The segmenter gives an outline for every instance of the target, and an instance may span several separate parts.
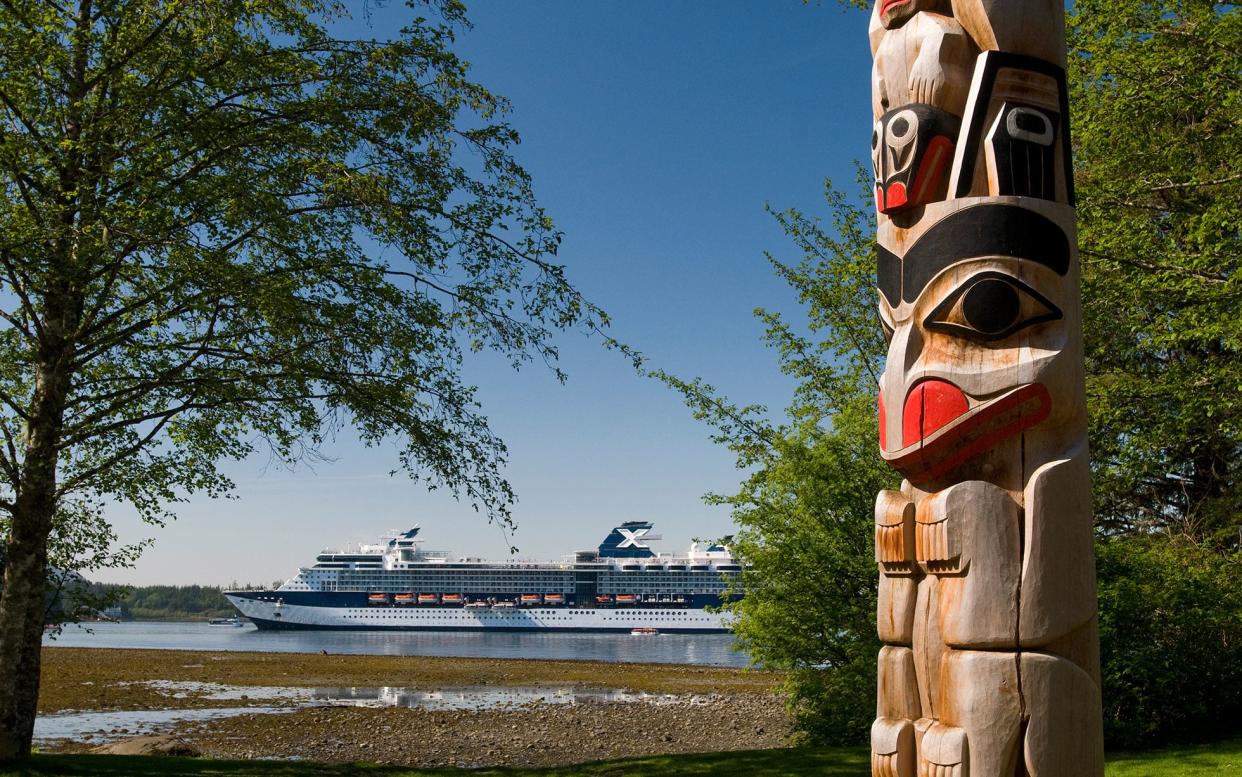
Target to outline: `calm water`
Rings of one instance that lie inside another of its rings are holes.
[[[129,622],[70,625],[56,638],[45,637],[44,644],[73,647],[126,648],[277,652],[294,652],[354,654],[593,660],[597,661],[687,664],[742,667],[747,664],[747,656],[733,649],[733,637],[728,634],[634,636],[623,634],[560,633],[260,631],[251,625],[240,627],[222,627],[199,623]]]

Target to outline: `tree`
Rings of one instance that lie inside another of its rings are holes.
[[[506,521],[512,491],[499,472],[506,454],[458,371],[466,352],[491,349],[519,365],[534,358],[555,364],[554,330],[601,325],[602,314],[574,291],[553,259],[560,237],[534,199],[528,176],[510,156],[518,135],[500,120],[507,104],[467,77],[466,65],[450,51],[455,29],[467,22],[458,0],[431,1],[432,20],[415,15],[389,40],[350,39],[333,33],[348,18],[343,6],[328,0],[77,0],[69,4],[8,0],[0,5],[0,171],[4,184],[0,208],[0,502],[7,556],[0,608],[0,760],[28,753],[36,704],[49,545],[107,504],[127,505],[157,523],[188,493],[225,494],[231,485],[216,463],[244,457],[261,445],[289,462],[313,453],[324,437],[348,422],[367,444],[395,441],[400,467],[434,487],[448,487],[493,519]]]
[[[1100,582],[1100,624],[1105,734],[1111,745],[1127,748],[1151,747],[1163,742],[1221,739],[1237,735],[1242,696],[1237,692],[1242,672],[1242,558],[1190,543],[1181,537],[1133,536],[1109,538],[1097,544],[1097,571]]]
[[[1109,533],[1158,531],[1184,535],[1188,540],[1237,548],[1242,530],[1242,322],[1237,314],[1242,296],[1242,99],[1242,11],[1235,5],[1199,0],[1077,0],[1069,15],[1071,105],[1075,145],[1092,447],[1097,523]]]
[[[746,562],[741,582],[746,597],[732,604],[739,643],[759,665],[784,671],[790,709],[809,740],[821,743],[854,743],[874,718],[877,640],[875,626],[877,578],[872,547],[874,497],[880,489],[897,487],[899,479],[876,452],[877,424],[875,389],[886,344],[873,307],[874,227],[868,184],[857,204],[828,185],[826,195],[833,219],[831,229],[794,209],[774,214],[803,256],[796,265],[768,257],[775,271],[796,290],[809,318],[806,332],[800,332],[775,312],[756,311],[766,325],[766,340],[778,351],[781,370],[799,381],[784,423],[772,424],[762,406],[735,407],[702,381],[683,381],[662,370],[651,373],[682,394],[698,418],[716,427],[714,439],[735,451],[738,467],[749,472],[736,495],[708,495],[709,502],[729,505],[740,528],[732,547]]]

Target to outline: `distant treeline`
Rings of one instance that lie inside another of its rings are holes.
[[[213,586],[190,585],[184,586],[154,585],[156,586],[121,587],[125,592],[118,601],[121,617],[144,620],[189,620],[234,615],[236,611],[222,594],[224,588]],[[96,593],[101,594],[118,586],[97,583],[92,585]]]

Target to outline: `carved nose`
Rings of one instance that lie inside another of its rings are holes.
[[[961,390],[949,382],[930,378],[919,383],[912,389],[905,402],[902,421],[903,447],[919,442],[963,414],[969,409],[967,399]]]

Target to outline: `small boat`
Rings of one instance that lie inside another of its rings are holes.
[[[613,597],[610,595],[597,595],[595,598],[597,603],[602,604],[609,604],[613,602]]]
[[[498,601],[490,606],[494,609],[500,609],[511,608],[515,607],[514,602],[510,601]]]
[[[368,595],[368,602],[372,604],[385,604],[389,602],[389,597],[388,593],[378,592],[376,593],[372,593]]]
[[[441,602],[444,604],[458,605],[464,603],[464,595],[457,593],[447,593],[442,595]]]
[[[658,629],[653,627],[638,627],[631,629],[631,635],[640,636],[649,636],[658,635],[659,633]]]
[[[465,608],[470,609],[484,609],[490,606],[488,603],[480,601],[476,601],[465,604]]]
[[[563,594],[559,593],[549,593],[544,595],[544,603],[550,605],[561,605],[565,603],[565,598]]]
[[[209,619],[208,624],[212,626],[218,626],[239,627],[243,625],[239,617],[235,616],[230,617]]]
[[[437,604],[439,600],[439,595],[432,593],[419,593],[417,599],[418,604],[423,605],[432,605]]]
[[[538,594],[522,594],[520,597],[521,604],[526,605],[537,605],[541,603],[542,597]]]
[[[413,593],[396,593],[393,598],[395,603],[407,605],[415,602],[415,597]]]
[[[617,594],[615,601],[619,604],[633,604],[638,601],[637,596],[633,594]]]

